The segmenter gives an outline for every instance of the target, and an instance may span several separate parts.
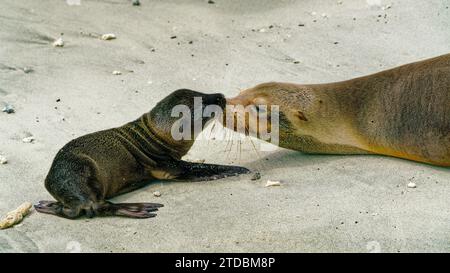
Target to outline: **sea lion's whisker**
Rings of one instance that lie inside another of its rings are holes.
[[[228,147],[231,142],[231,138],[229,138],[229,133],[230,132],[226,131],[226,137],[225,135],[226,141],[226,146],[224,151],[225,153],[228,149]]]
[[[215,128],[216,124],[217,121],[215,119],[213,122],[213,125],[212,125],[210,130],[209,131],[208,140],[210,140],[211,136],[212,133]]]
[[[239,163],[241,161],[242,147],[242,142],[240,139],[239,144]]]
[[[234,140],[231,140],[231,145],[228,151],[227,155],[227,159],[228,159],[231,151],[234,144]]]
[[[238,159],[239,147],[240,140],[237,140],[236,143],[236,151],[235,160],[237,160]]]
[[[255,145],[251,137],[247,138],[249,139],[251,143],[253,148],[259,159],[261,159],[261,157],[258,151],[257,150]]]

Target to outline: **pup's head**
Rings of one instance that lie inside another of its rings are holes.
[[[183,155],[189,150],[198,134],[200,133],[209,121],[215,118],[221,118],[226,104],[226,100],[223,94],[218,93],[212,94],[207,94],[187,89],[179,89],[169,95],[162,100],[151,110],[149,114],[151,126],[160,139],[177,150]]]

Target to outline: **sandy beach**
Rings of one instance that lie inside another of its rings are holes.
[[[450,1],[368,0],[318,1],[216,0],[210,5],[207,0],[172,1],[141,0],[141,6],[133,6],[130,0],[16,0],[0,2],[0,108],[7,104],[14,106],[15,113],[0,112],[0,154],[9,161],[0,166],[0,214],[4,215],[26,201],[33,202],[53,199],[44,187],[44,180],[56,152],[71,139],[99,130],[119,126],[150,110],[157,102],[176,89],[184,88],[233,96],[242,90],[263,82],[276,81],[304,83],[321,83],[345,80],[450,52]],[[218,140],[204,140],[196,142],[186,158],[193,160],[203,159],[209,163],[240,165],[261,173],[261,180],[251,180],[251,175],[198,183],[157,181],[142,189],[116,198],[114,202],[157,202],[165,205],[155,218],[143,220],[119,218],[83,218],[73,221],[33,212],[19,226],[0,231],[0,252],[358,252],[450,252],[450,169],[381,156],[341,156],[309,155],[287,150],[261,151],[256,140],[257,153],[249,140],[239,144]],[[281,180],[280,187],[264,187],[267,180]],[[52,42],[62,36],[64,47],[54,47]],[[117,39],[101,40],[100,35],[114,33]],[[35,138],[30,144],[22,141],[28,136]],[[409,182],[416,183],[416,188],[407,188]],[[154,191],[160,191],[161,197],[154,197]]]

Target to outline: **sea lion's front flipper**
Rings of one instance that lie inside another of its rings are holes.
[[[79,217],[81,214],[81,210],[78,208],[72,208],[64,207],[62,203],[53,201],[39,201],[39,203],[35,205],[34,206],[36,210],[37,211],[41,213],[50,214],[70,219],[74,219]]]
[[[233,166],[210,164],[198,163],[194,163],[183,161],[178,161],[176,166],[178,170],[175,180],[182,180],[201,181],[214,180],[223,178],[231,176],[236,176],[242,174],[250,173],[250,170],[246,168],[238,166]]]

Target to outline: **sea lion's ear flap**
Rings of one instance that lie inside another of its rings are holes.
[[[308,121],[308,120],[304,114],[304,113],[300,111],[296,111],[295,114],[296,117],[303,121]]]

